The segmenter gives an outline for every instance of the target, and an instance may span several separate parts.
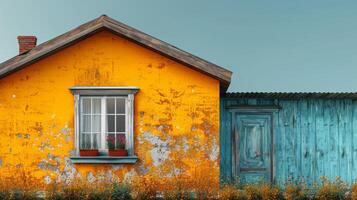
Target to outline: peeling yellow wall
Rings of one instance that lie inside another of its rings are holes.
[[[219,81],[171,60],[150,50],[108,32],[103,31],[61,51],[31,65],[0,80],[0,176],[12,176],[19,171],[26,173],[38,178],[42,182],[48,183],[57,180],[70,179],[79,175],[89,180],[98,178],[98,176],[116,176],[123,180],[138,176],[164,177],[169,178],[183,175],[196,180],[200,177],[208,177],[213,180],[213,184],[218,184],[219,170]],[[135,86],[141,88],[135,98],[135,152],[140,161],[133,165],[116,165],[72,164],[69,158],[73,153],[74,145],[74,100],[69,88],[73,86]]]

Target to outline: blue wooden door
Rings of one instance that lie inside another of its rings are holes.
[[[260,182],[258,181],[268,182],[272,181],[272,133],[272,116],[269,114],[238,113],[236,114],[235,141],[236,145],[234,152],[235,159],[234,170],[240,182],[245,183]]]

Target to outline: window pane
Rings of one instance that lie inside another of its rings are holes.
[[[101,140],[101,134],[99,133],[96,134],[97,140],[97,144],[98,148],[102,148],[101,142],[102,138]]]
[[[90,134],[82,134],[81,137],[82,135],[81,140],[81,149],[91,149],[91,145]]]
[[[107,114],[114,114],[115,108],[115,99],[113,98],[107,98]]]
[[[116,101],[116,113],[119,114],[125,114],[125,99],[123,98],[117,98]]]
[[[92,118],[92,132],[100,132],[101,130],[101,116],[99,115],[93,115]]]
[[[100,114],[101,112],[101,99],[95,98],[92,99],[93,114]]]
[[[89,115],[84,115],[83,118],[83,132],[91,132],[91,123],[90,119],[91,121],[91,116]]]
[[[108,134],[107,139],[107,147],[110,149],[114,149],[115,147],[115,134]]]
[[[98,149],[99,139],[98,135],[99,137],[99,133],[95,134],[92,134],[93,140],[93,149]]]
[[[116,132],[125,132],[125,115],[117,115],[116,118]]]
[[[113,115],[107,115],[107,131],[110,132],[114,132],[115,130],[115,116]]]
[[[86,114],[90,114],[91,112],[91,99],[89,98],[83,98],[82,101],[82,112]]]
[[[125,134],[116,134],[116,148],[121,149],[125,149],[125,141],[126,143],[125,138]]]
[[[80,137],[80,149],[85,149],[85,141],[84,134],[81,134]]]

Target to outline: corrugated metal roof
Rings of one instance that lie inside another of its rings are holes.
[[[312,98],[333,99],[342,99],[344,98],[357,99],[357,92],[230,92],[232,93],[227,93],[223,96],[226,98],[260,98],[281,99],[291,99],[308,98]]]

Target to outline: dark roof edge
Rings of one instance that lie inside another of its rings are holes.
[[[229,92],[224,94],[222,97],[225,98],[255,98],[274,99],[295,99],[308,98],[329,99],[357,99],[357,92]]]
[[[167,43],[142,32],[104,15],[103,15],[95,19],[79,26],[65,33],[37,46],[25,54],[16,56],[0,64],[0,78],[4,77],[11,73],[21,69],[34,62],[58,51],[101,30],[108,30],[133,41],[143,46],[153,50],[187,66],[214,78],[220,81],[221,87],[225,92],[231,81],[232,72],[219,66],[193,55]]]

